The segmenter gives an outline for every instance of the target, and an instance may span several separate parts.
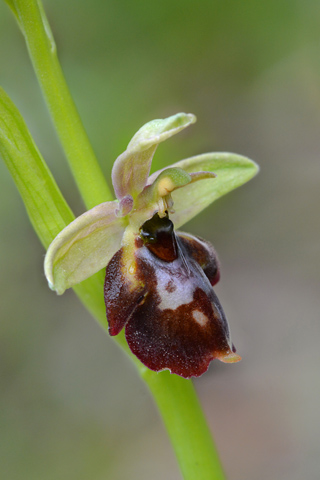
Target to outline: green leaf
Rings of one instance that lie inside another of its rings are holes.
[[[172,193],[174,214],[170,216],[177,229],[190,220],[214,201],[248,181],[258,173],[259,168],[257,164],[251,160],[245,157],[231,153],[209,153],[182,160],[170,166],[180,168],[184,170],[188,173],[201,172],[212,172],[216,174],[216,178],[208,179],[204,179],[199,182],[191,183],[182,188]],[[148,180],[148,184],[152,183],[162,170],[160,170],[151,175]]]
[[[14,4],[14,0],[4,0],[12,11],[18,22],[19,25],[19,19],[18,14],[16,8]]]
[[[62,294],[68,288],[86,279],[106,266],[111,258],[120,247],[121,241],[125,227],[125,219],[116,216],[116,211],[118,207],[118,201],[106,202],[97,206],[81,215],[59,233],[49,247],[45,259],[45,273],[51,289],[56,290],[58,294]]]
[[[65,201],[52,175],[33,140],[21,115],[4,90],[0,87],[0,154],[4,160],[11,174],[22,197],[30,219],[35,230],[44,246],[48,247],[54,237],[69,223],[74,219],[72,212]]]

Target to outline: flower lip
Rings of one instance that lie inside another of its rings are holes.
[[[214,249],[206,242],[189,235],[174,232],[172,223],[168,217],[160,217],[156,214],[144,223],[133,243],[125,245],[116,253],[107,266],[105,284],[105,299],[110,336],[117,335],[124,328],[127,341],[132,352],[151,370],[160,371],[166,369],[185,378],[199,376],[207,370],[210,363],[215,358],[229,363],[239,361],[240,357],[236,355],[231,341],[228,323],[220,303],[211,286],[216,282],[216,272],[218,263]],[[132,267],[128,269],[129,257]],[[168,251],[172,254],[170,259]]]

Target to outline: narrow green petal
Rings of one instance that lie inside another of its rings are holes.
[[[138,230],[144,222],[152,217],[157,212],[161,218],[171,211],[172,201],[171,193],[175,190],[181,188],[193,181],[192,176],[180,168],[167,168],[162,171],[151,185],[146,186],[136,200],[134,211],[130,214],[130,223],[134,230]]]
[[[134,199],[140,193],[146,184],[150,169],[153,156],[158,144],[171,137],[196,121],[195,115],[190,114],[180,113],[165,119],[156,119],[144,125],[134,136],[128,145],[127,150],[118,157],[113,167],[112,174],[112,181],[117,198],[120,199],[127,195],[131,195]]]
[[[68,288],[86,279],[106,266],[110,259],[119,248],[125,227],[125,220],[116,216],[116,211],[118,207],[118,202],[114,201],[101,204],[86,212],[61,231],[51,244],[48,249],[45,259],[45,274],[51,288],[61,294]]]
[[[192,177],[186,171],[179,168],[167,168],[160,173],[155,181],[147,188],[144,191],[141,195],[141,197],[146,197],[150,201],[157,201],[158,197],[163,197],[171,193],[175,190],[179,188],[183,187],[188,184],[192,181]]]
[[[170,217],[174,223],[176,228],[180,227],[185,223],[190,220],[215,200],[227,193],[247,182],[258,173],[259,168],[257,164],[248,158],[232,153],[208,153],[182,160],[170,166],[181,168],[190,174],[197,172],[212,172],[216,174],[216,178],[204,179],[200,182],[193,182],[176,191],[172,194],[174,213]],[[162,170],[160,170],[151,175],[148,180],[148,184],[152,183]]]

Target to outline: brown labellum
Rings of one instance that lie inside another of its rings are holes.
[[[172,222],[167,217],[161,218],[156,214],[152,219],[144,223],[135,240],[132,262],[129,266],[124,246],[115,254],[107,266],[105,284],[105,301],[110,335],[117,335],[125,326],[125,335],[130,349],[149,369],[156,371],[166,369],[185,378],[201,375],[207,370],[210,362],[216,358],[224,362],[236,362],[240,360],[231,342],[228,323],[219,301],[212,287],[219,279],[219,269],[217,257],[212,246],[205,241],[185,233],[175,233]]]

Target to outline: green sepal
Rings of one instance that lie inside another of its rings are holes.
[[[112,181],[116,196],[120,200],[125,196],[130,195],[135,199],[138,194],[142,191],[146,184],[150,170],[152,159],[158,144],[164,141],[182,130],[196,121],[196,117],[193,114],[179,113],[165,119],[157,119],[149,122],[139,129],[129,143],[127,149],[117,159],[114,164],[112,172]]]
[[[190,174],[198,172],[212,172],[216,174],[216,179],[204,179],[200,182],[193,182],[187,185],[182,190],[176,190],[172,195],[174,212],[170,217],[176,228],[180,228],[182,225],[190,220],[204,209],[210,204],[222,196],[247,182],[258,173],[259,169],[258,165],[248,158],[232,153],[218,153],[201,154],[175,163],[170,167],[181,168]],[[148,178],[148,184],[153,182],[163,170],[159,170]]]
[[[106,266],[111,258],[120,247],[121,241],[126,225],[126,220],[117,216],[116,213],[118,206],[118,201],[106,202],[95,207],[76,218],[73,222],[63,229],[50,245],[46,254],[44,266],[45,272],[50,288],[59,294],[63,294],[65,290],[77,284],[91,276]]]

